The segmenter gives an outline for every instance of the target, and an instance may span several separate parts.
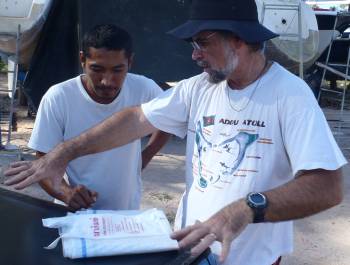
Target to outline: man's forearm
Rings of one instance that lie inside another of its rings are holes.
[[[343,195],[341,170],[330,171],[318,169],[319,170],[314,170],[306,171],[298,177],[287,183],[281,186],[268,191],[263,192],[268,200],[268,206],[266,210],[265,217],[265,222],[277,222],[297,219],[306,217],[320,212],[338,204],[342,201]],[[220,212],[229,219],[231,223],[236,224],[237,220],[237,208],[240,208],[243,214],[248,217],[246,220],[253,221],[253,211],[249,207],[245,201],[245,199],[241,199],[223,208]]]
[[[306,171],[293,180],[286,184],[264,193],[267,197],[269,202],[265,217],[266,222],[274,222],[297,219],[312,215],[327,209],[340,203],[343,197],[342,178],[341,169],[333,171],[318,169],[314,170]]]
[[[120,146],[124,145],[136,139],[140,138],[153,132],[156,130],[146,119],[140,107],[133,107],[124,110],[113,115],[99,124],[76,137],[57,146],[54,151],[58,153],[58,156],[65,157],[65,160],[70,161],[78,157],[108,150]]]
[[[170,136],[171,135],[167,133],[159,130],[152,134],[150,139],[146,146],[142,152],[142,169],[145,168],[150,161],[165,144],[168,140]]]

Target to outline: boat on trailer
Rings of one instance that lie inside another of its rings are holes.
[[[278,38],[272,40],[267,43],[267,53],[271,58],[276,60],[289,69],[294,72],[298,72],[298,66],[301,60],[306,70],[312,64],[324,50],[330,40],[328,34],[326,38],[319,32],[315,14],[309,6],[304,2],[300,0],[256,0],[259,16],[265,26],[277,33],[282,35]],[[16,35],[19,24],[21,33],[20,42],[20,58],[19,63],[25,66],[29,64],[32,55],[40,33],[50,9],[51,0],[0,0],[0,52],[7,54],[14,54],[16,47]],[[299,46],[299,38],[295,35],[299,34],[300,29],[301,38],[303,49],[302,56],[300,56]],[[285,6],[300,5],[300,12],[295,9],[286,9]],[[302,24],[299,30],[298,21],[300,15]],[[268,6],[275,6],[275,8],[265,8]],[[101,1],[98,5],[102,5]]]
[[[79,63],[77,57],[78,47],[66,48],[76,44],[85,32],[94,25],[107,22],[116,24],[128,30],[134,38],[135,50],[137,57],[132,71],[146,75],[159,82],[171,82],[180,80],[190,75],[198,74],[200,70],[191,61],[189,54],[191,49],[183,43],[167,36],[165,32],[184,21],[190,0],[167,0],[166,4],[159,0],[140,1],[136,0],[105,0],[97,3],[93,0],[78,0],[74,1],[60,0],[0,0],[0,52],[7,55],[15,53],[16,41],[16,33],[20,24],[21,34],[19,49],[19,64],[25,69],[30,65],[24,87],[27,96],[33,99],[33,106],[37,107],[42,96],[51,85],[78,74]],[[324,52],[330,42],[335,31],[331,29],[324,30],[319,27],[318,16],[306,2],[299,0],[256,0],[259,18],[266,27],[281,35],[266,43],[266,53],[269,58],[278,62],[294,73],[307,73]],[[63,17],[68,11],[71,17],[78,16],[77,20],[66,23],[68,18]],[[37,45],[41,30],[44,37],[39,39],[41,45]],[[75,31],[68,34],[67,29],[79,29]],[[73,2],[79,7],[70,8]],[[63,45],[57,46],[57,38]],[[35,47],[41,48],[35,51],[35,57],[33,53]],[[159,48],[153,49],[156,42]],[[51,64],[54,59],[57,65]],[[18,7],[23,8],[20,13]],[[167,62],[162,58],[168,58]],[[170,61],[172,66],[168,67]]]
[[[24,67],[28,65],[33,54],[36,45],[38,41],[41,30],[44,24],[50,9],[51,0],[0,0],[0,53],[7,55],[15,55],[17,45],[19,50],[19,63]],[[16,36],[19,32],[19,37]]]

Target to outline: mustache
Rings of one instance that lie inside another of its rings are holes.
[[[207,62],[201,60],[197,60],[199,61],[196,61],[197,65],[200,67],[206,68],[210,66],[209,65]]]
[[[95,86],[95,89],[102,90],[114,90],[112,89],[116,90],[117,88],[109,86]]]

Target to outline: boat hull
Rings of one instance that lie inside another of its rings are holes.
[[[12,55],[16,53],[16,49],[17,37],[18,26],[20,26],[19,51],[19,62],[25,69],[29,64],[29,63],[34,51],[40,35],[40,33],[45,22],[47,15],[49,11],[51,1],[48,1],[44,4],[38,4],[34,3],[29,16],[24,18],[8,17],[4,16],[0,17],[0,53],[8,55]]]

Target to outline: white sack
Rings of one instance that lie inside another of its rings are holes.
[[[64,256],[70,258],[79,258],[128,254],[158,252],[178,249],[177,241],[170,239],[171,228],[167,219],[162,211],[155,209],[144,211],[80,211],[74,214],[69,214],[63,217],[43,219],[43,226],[51,228],[58,228],[60,237],[47,247],[49,249],[55,248],[60,238],[62,238],[63,252]]]

